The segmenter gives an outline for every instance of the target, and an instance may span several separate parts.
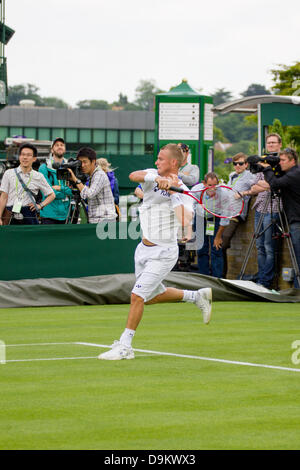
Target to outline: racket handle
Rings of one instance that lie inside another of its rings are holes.
[[[172,185],[169,189],[169,190],[180,193],[184,193],[184,189],[177,187],[173,187]]]

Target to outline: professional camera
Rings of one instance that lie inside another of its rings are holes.
[[[87,176],[82,172],[82,165],[80,160],[75,160],[77,159],[70,158],[67,163],[53,163],[52,167],[57,170],[57,176],[58,180],[72,181],[71,180],[71,175],[68,169],[71,169],[75,175],[77,179],[80,179],[84,184],[87,180]]]
[[[268,163],[271,167],[273,171],[276,176],[280,176],[282,172],[281,171],[280,164],[279,166],[280,159],[277,152],[273,152],[260,156],[256,155],[252,155],[247,158],[247,161],[249,165],[249,169],[251,173],[255,174],[261,172],[264,168],[263,166],[258,163]]]

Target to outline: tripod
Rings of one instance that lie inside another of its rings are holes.
[[[86,217],[88,224],[88,210],[86,202],[81,198],[80,193],[78,190],[72,190],[73,198],[71,202],[65,224],[77,224],[80,213],[80,209],[82,208]]]
[[[243,279],[250,255],[256,240],[266,232],[271,226],[277,229],[279,231],[271,237],[278,240],[281,239],[286,239],[292,264],[296,278],[300,286],[300,273],[294,249],[291,238],[289,226],[286,214],[282,206],[280,195],[271,191],[266,199],[262,212],[259,218],[257,226],[254,232],[243,263],[238,279]],[[271,223],[261,232],[260,232],[264,217],[269,203],[271,203]],[[279,247],[279,243],[276,244],[275,259],[276,289],[278,287],[278,269]],[[272,199],[274,199],[277,203],[279,211],[278,213],[279,217],[279,222],[272,217]]]

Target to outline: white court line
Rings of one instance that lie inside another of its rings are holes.
[[[89,356],[87,357],[72,357],[54,358],[40,358],[24,359],[10,360],[6,360],[5,363],[10,363],[25,362],[44,361],[52,361],[69,360],[88,359],[95,359],[98,357],[96,356]]]
[[[134,351],[139,352],[147,353],[157,355],[169,356],[176,357],[201,360],[228,364],[245,366],[252,367],[265,368],[279,370],[287,371],[300,372],[300,368],[292,368],[262,364],[236,361],[221,359],[204,357],[200,356],[188,355],[163,352],[148,350],[137,349],[133,349]],[[105,348],[109,348],[110,346],[98,344],[90,343],[79,342],[75,344]]]
[[[79,343],[73,342],[55,342],[53,343],[35,343],[17,344],[5,344],[5,347],[9,347],[34,346],[41,346],[58,345],[75,345]]]
[[[215,362],[228,364],[245,366],[252,367],[264,368],[294,372],[300,372],[300,368],[292,368],[262,364],[236,361],[221,359],[204,357],[200,356],[188,355],[164,352],[150,350],[134,349],[134,351],[144,353],[155,355],[167,356],[184,358]],[[105,345],[92,343],[82,342],[70,342],[66,343],[38,343],[9,345],[5,345],[8,347],[17,346],[35,346],[58,345],[80,345],[92,347],[105,348],[110,348],[110,345]],[[10,360],[6,360],[6,363],[17,362],[47,361],[64,360],[89,359],[94,359],[98,356],[89,356],[87,357],[81,357],[47,358],[26,359]]]

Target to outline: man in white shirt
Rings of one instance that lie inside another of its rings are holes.
[[[232,161],[234,167],[234,171],[229,175],[229,180],[227,185],[233,188],[237,191],[241,193],[244,191],[249,190],[254,183],[255,185],[256,177],[248,169],[247,157],[248,156],[241,152],[233,156]],[[223,268],[223,278],[226,278],[228,268],[227,261],[227,251],[230,247],[230,243],[240,223],[245,221],[247,217],[248,213],[249,196],[245,198],[245,203],[243,211],[239,217],[231,219],[229,225],[225,229],[222,236],[223,240],[222,246],[223,254],[224,267]]]
[[[229,223],[229,219],[215,217],[215,216],[203,210],[203,208],[197,203],[195,203],[196,211],[196,231],[198,239],[202,239],[203,243],[200,249],[197,249],[198,268],[198,272],[204,275],[222,278],[223,268],[222,238],[225,228]],[[199,194],[195,194],[196,197],[200,198],[201,191],[205,188],[211,188],[210,190],[206,191],[205,196],[208,200],[206,206],[212,205],[211,210],[213,210],[217,196],[214,189],[219,183],[218,176],[213,172],[208,172],[204,178],[204,182],[197,185],[192,188],[192,192],[199,191]]]
[[[196,291],[190,291],[172,288],[165,288],[162,282],[175,265],[178,257],[177,233],[180,226],[191,224],[193,216],[193,200],[187,196],[169,191],[170,186],[186,188],[178,178],[178,171],[182,161],[182,152],[176,144],[168,144],[161,149],[156,162],[157,170],[152,169],[136,171],[130,174],[130,180],[141,184],[144,195],[143,203],[140,209],[140,219],[143,236],[142,241],[137,247],[135,254],[135,266],[136,282],[132,291],[130,309],[126,327],[119,340],[114,343],[111,350],[100,355],[99,359],[111,360],[134,359],[134,353],[131,345],[133,337],[142,317],[145,304],[185,301],[193,303],[202,311],[204,323],[209,323],[211,316],[211,289],[207,288]]]
[[[42,174],[32,169],[32,165],[37,157],[37,149],[31,143],[26,143],[21,146],[19,150],[19,158],[20,164],[18,168],[14,169],[10,169],[5,172],[0,187],[1,194],[0,199],[0,225],[3,225],[2,215],[6,207],[13,215],[10,223],[13,225],[38,225],[37,213],[44,207],[52,202],[55,198],[54,192]],[[42,203],[36,205],[34,197],[37,196],[39,189],[44,194],[45,198]]]

